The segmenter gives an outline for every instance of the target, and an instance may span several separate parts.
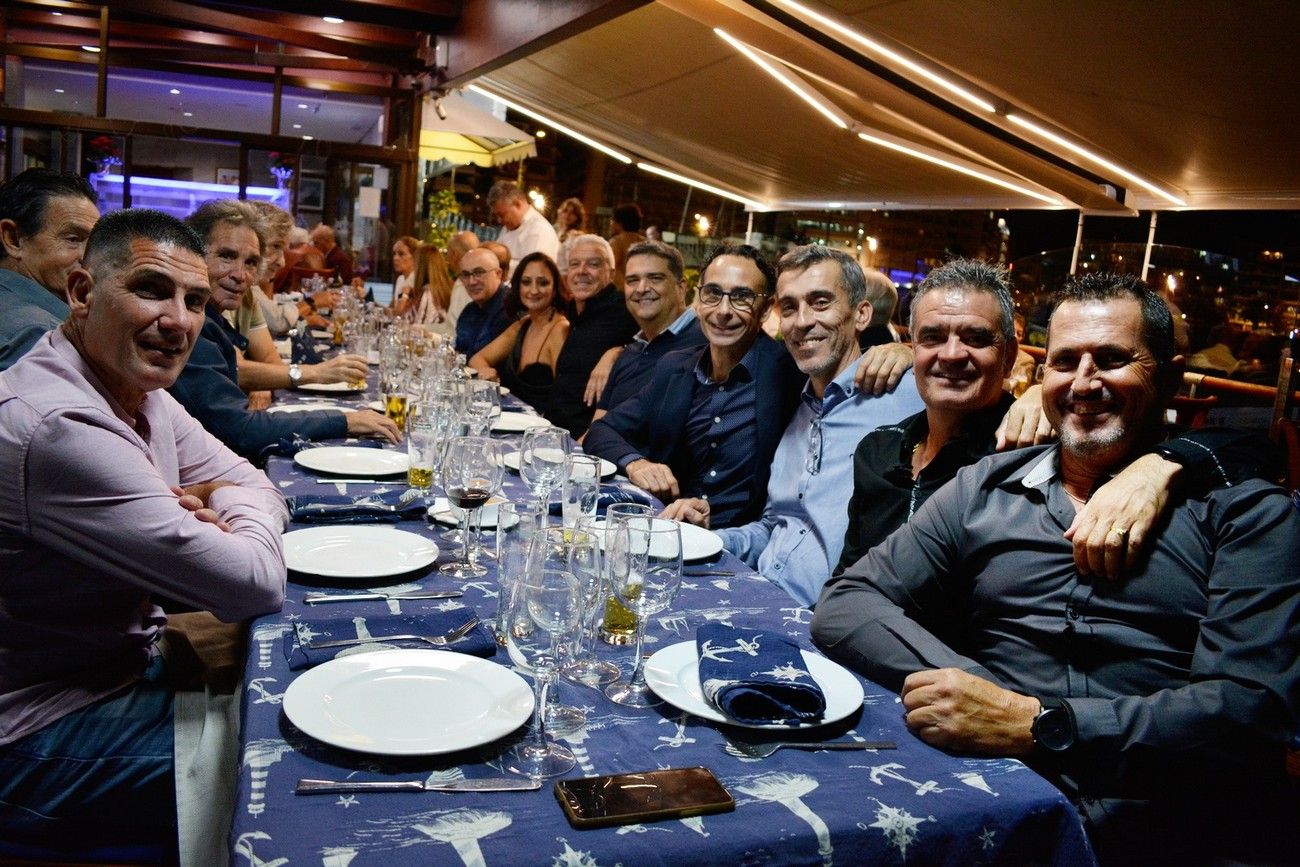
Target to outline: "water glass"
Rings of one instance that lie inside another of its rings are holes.
[[[484,436],[488,434],[493,416],[500,413],[500,393],[496,383],[476,380],[470,380],[464,384],[462,412],[468,428],[467,435],[476,436]]]
[[[511,630],[526,631],[529,627],[526,614],[520,611],[521,600],[516,591],[527,568],[529,549],[534,533],[545,524],[545,513],[535,505],[506,502],[498,505],[498,522],[495,536],[498,584],[498,607],[494,625],[494,634],[499,645],[505,646]]]
[[[520,456],[520,473],[523,480],[529,487],[540,504],[548,504],[551,492],[563,481],[564,461],[571,448],[572,442],[569,433],[564,429],[548,426],[529,429],[523,435]]]
[[[592,456],[580,454],[570,454],[565,458],[564,479],[562,490],[562,524],[567,527],[575,527],[581,517],[594,517],[600,492],[600,459]]]
[[[608,644],[617,646],[628,645],[635,637],[637,617],[623,605],[612,591],[612,583],[608,569],[609,557],[605,557],[606,602],[604,615],[600,628],[600,639]],[[605,515],[605,536],[603,550],[608,554],[610,550],[614,532],[619,524],[628,518],[637,516],[650,517],[654,511],[650,506],[636,503],[619,503],[608,506]]]
[[[424,402],[412,404],[406,416],[406,442],[409,460],[408,475],[408,486],[419,490],[421,494],[428,494],[440,463],[439,458],[445,442],[438,429],[435,409]]]
[[[605,564],[608,558],[601,553],[605,529],[593,517],[579,518],[575,531],[569,531],[574,539],[573,548],[576,554],[570,558],[571,570],[579,582],[584,604],[581,628],[569,662],[560,670],[566,679],[594,688],[608,684],[618,679],[621,673],[615,664],[597,659],[594,646],[609,594],[609,584]],[[590,546],[589,551],[582,551],[579,547],[585,543]]]

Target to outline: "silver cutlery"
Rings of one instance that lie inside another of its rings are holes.
[[[403,601],[408,600],[436,599],[457,598],[463,596],[463,591],[455,590],[442,591],[418,592],[396,594],[388,594],[380,592],[371,592],[347,594],[334,594],[318,592],[307,593],[304,597],[304,602],[308,604],[360,601],[383,600]]]
[[[785,748],[804,750],[881,750],[896,749],[896,743],[891,741],[843,741],[821,742],[799,742],[780,741],[753,744],[740,742],[729,742],[723,745],[723,749],[734,756],[759,759],[769,757],[779,750]]]
[[[458,780],[445,783],[430,783],[420,780],[370,781],[340,781],[300,778],[295,789],[296,795],[381,792],[478,792],[535,791],[541,787],[543,781],[527,778],[500,777],[493,778]]]
[[[342,478],[318,478],[315,483],[322,484],[392,484],[394,480],[388,479],[382,479]]]
[[[413,634],[405,634],[336,640],[320,642],[309,642],[304,645],[307,649],[315,650],[380,642],[409,641],[419,641],[436,646],[444,646],[464,638],[480,622],[477,616],[442,636],[429,636]]]
[[[688,568],[683,570],[683,575],[690,577],[734,577],[736,573],[734,571],[720,570],[692,570]]]

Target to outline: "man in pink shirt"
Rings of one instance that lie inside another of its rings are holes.
[[[212,612],[227,623],[278,609],[283,599],[285,568],[279,539],[288,519],[283,500],[265,476],[210,435],[165,392],[184,366],[202,327],[209,286],[202,243],[186,225],[157,211],[125,210],[104,217],[89,237],[83,264],[68,277],[69,318],[0,376],[0,546],[0,854],[135,861],[175,859],[176,817],[173,781],[172,687],[157,643],[167,618],[151,599],[155,593]]]

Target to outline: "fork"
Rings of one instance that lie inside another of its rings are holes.
[[[891,741],[842,741],[820,742],[799,742],[780,741],[753,744],[738,742],[729,742],[721,746],[725,751],[735,756],[759,759],[769,757],[779,750],[785,748],[804,750],[869,750],[896,749],[896,743]]]
[[[309,642],[305,644],[306,648],[315,650],[378,642],[407,641],[419,641],[435,646],[442,646],[452,643],[463,638],[480,623],[479,618],[474,617],[444,635],[436,636],[429,636],[413,634],[405,634],[325,641],[321,642]]]

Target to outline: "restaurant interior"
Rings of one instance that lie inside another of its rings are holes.
[[[590,229],[609,236],[614,206],[632,201],[683,255],[691,276],[719,243],[751,243],[774,259],[796,242],[838,246],[908,291],[953,253],[1009,265],[1016,304],[1028,320],[1026,351],[1042,360],[1048,297],[1071,276],[1101,270],[1134,272],[1160,291],[1188,328],[1191,353],[1225,346],[1231,366],[1201,354],[1173,405],[1178,422],[1252,427],[1279,443],[1290,490],[1300,488],[1300,198],[1300,85],[1287,37],[1300,32],[1300,3],[1270,0],[1244,7],[1233,0],[976,4],[921,0],[416,0],[5,0],[0,6],[0,183],[35,165],[84,174],[98,193],[101,212],[145,206],[183,217],[210,198],[265,200],[290,212],[302,228],[329,224],[382,301],[394,284],[391,244],[399,235],[444,242],[454,230],[497,237],[486,195],[495,180],[514,180],[550,222],[567,197],[585,204]],[[409,859],[406,847],[449,863],[613,863],[707,863],[708,823],[683,819],[658,852],[654,824],[594,843],[566,825],[554,803],[529,802],[504,813],[485,801],[461,811],[402,802],[402,826],[382,812],[357,810],[371,825],[333,834],[313,830],[347,818],[349,799],[295,799],[284,768],[351,779],[371,773],[453,783],[459,770],[393,751],[371,764],[363,753],[310,744],[278,711],[290,670],[277,651],[290,625],[257,624],[239,666],[246,727],[237,760],[228,837],[181,854],[186,863],[286,864],[290,855],[341,867],[381,854]],[[999,799],[1004,813],[1040,817],[1026,838],[1062,831],[1047,845],[1005,852],[1039,861],[1088,864],[1087,844],[1043,792],[1013,790],[1010,764],[959,766],[912,755],[912,771],[873,756],[868,796],[905,787],[912,813],[869,810],[885,849],[854,849],[834,831],[843,853],[907,855],[929,808],[921,795],[953,789]],[[778,806],[813,843],[804,856],[831,864],[831,830],[803,802],[818,782],[794,772],[746,777],[745,801]],[[674,763],[672,753],[699,734],[682,713],[645,722],[616,714],[601,721],[629,744],[663,742],[641,762]],[[538,841],[531,860],[490,848],[493,838]],[[759,829],[725,849],[738,861],[765,846]],[[565,739],[587,776],[595,775],[581,733]],[[989,812],[983,832],[1017,833],[1013,822]],[[286,470],[280,486],[312,485]],[[866,704],[896,700],[869,687]],[[732,575],[690,578],[717,585]],[[1264,227],[1244,239],[1237,226]],[[208,821],[201,804],[188,821]]]

